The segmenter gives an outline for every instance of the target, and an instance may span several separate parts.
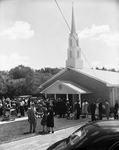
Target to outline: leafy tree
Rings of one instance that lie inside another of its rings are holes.
[[[38,87],[49,79],[54,75],[58,73],[61,69],[55,68],[46,68],[39,70],[34,70],[29,67],[26,67],[22,65],[20,65],[16,67],[11,69],[9,72],[0,72],[0,94],[3,95],[3,94],[11,97],[19,95],[34,94],[39,94],[40,92],[39,88]]]
[[[113,69],[109,69],[109,71],[116,72],[115,68],[111,68]]]
[[[7,86],[7,82],[9,78],[8,73],[3,71],[1,71],[0,74],[0,95],[6,95],[7,91],[8,91]]]
[[[18,65],[20,66],[14,68],[9,71],[9,73],[11,77],[15,82],[13,83],[16,88],[15,92],[14,90],[15,94],[19,95],[18,94],[22,95],[20,94],[31,94],[32,90],[33,82],[34,71],[29,67],[26,67],[22,65]]]
[[[13,78],[11,79],[15,79],[26,78],[28,76],[33,74],[33,70],[29,67],[26,67],[22,65],[20,65],[14,68],[9,71],[9,75]]]
[[[103,66],[102,70],[106,71],[108,70],[104,67]]]

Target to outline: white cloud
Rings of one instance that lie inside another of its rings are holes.
[[[109,25],[102,25],[100,26],[92,25],[91,28],[86,28],[83,30],[79,32],[79,39],[83,39],[90,38],[90,40],[99,40],[105,43],[109,46],[119,46],[119,32],[112,32],[110,29]]]
[[[10,70],[10,69],[22,64],[23,65],[28,66],[29,64],[29,57],[27,56],[21,56],[17,53],[14,53],[9,56],[5,55],[0,55],[0,70]]]
[[[94,68],[98,67],[99,68],[103,67],[102,66],[102,65],[101,61],[95,61],[91,63],[91,67]]]
[[[91,28],[86,28],[83,30],[79,32],[79,38],[81,39],[93,37],[102,33],[105,33],[110,32],[110,29],[108,25],[104,25],[100,26],[92,25]]]
[[[104,67],[108,69],[112,69],[113,68],[117,70],[119,69],[119,67],[117,65],[111,64],[105,64]]]
[[[110,34],[105,33],[100,35],[98,36],[100,37],[95,38],[97,37],[92,38],[92,40],[101,40],[105,43],[110,46],[119,46],[119,33],[108,33]]]
[[[2,31],[1,31],[0,35],[6,37],[6,38],[14,40],[19,38],[20,39],[27,39],[33,36],[35,33],[32,29],[31,31],[31,25],[27,22],[20,21],[16,21],[12,26],[13,27],[10,27],[6,29],[5,29]]]

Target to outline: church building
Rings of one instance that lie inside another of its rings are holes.
[[[83,68],[83,61],[81,58],[81,49],[79,46],[79,40],[78,36],[76,32],[75,24],[73,6],[72,9],[72,15],[71,28],[71,32],[69,35],[68,43],[69,47],[68,46],[67,54],[66,67],[61,71],[55,75],[39,87],[42,94],[44,94],[46,98],[53,98],[55,99],[60,98],[66,100],[68,99],[72,104],[78,99],[79,99],[81,103],[84,99],[90,103],[92,100],[97,101],[100,97],[104,103],[106,99],[107,100],[108,100],[112,108],[117,100],[119,101],[119,73],[117,72],[106,71],[102,70],[90,69]]]

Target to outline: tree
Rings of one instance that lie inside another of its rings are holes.
[[[26,67],[22,65],[18,65],[20,66],[13,68],[15,69],[11,69],[9,72],[9,76],[10,74],[11,78],[15,80],[15,81],[14,86],[16,86],[17,90],[16,94],[20,93],[25,94],[31,94],[32,92],[33,80],[34,72],[30,67]],[[18,89],[21,91],[22,92],[18,92]],[[22,89],[20,90],[20,86]],[[17,82],[17,85],[15,85],[16,84]]]
[[[109,71],[116,72],[115,68],[111,68],[113,69],[109,69]]]
[[[102,67],[102,70],[106,71],[108,70],[104,67]]]
[[[1,71],[0,74],[0,95],[3,96],[1,95],[6,95],[7,91],[8,91],[7,86],[7,82],[9,79],[8,73],[3,71]]]
[[[14,68],[9,71],[9,75],[13,78],[11,79],[16,79],[25,78],[30,75],[33,75],[33,71],[30,67],[26,67],[22,65],[20,65]]]
[[[22,65],[20,65],[16,67],[11,69],[9,72],[0,72],[0,94],[12,97],[19,95],[26,95],[26,94],[30,95],[35,94],[39,94],[40,92],[38,87],[49,79],[63,69],[53,68],[46,68],[39,70],[34,70],[29,67],[26,67]]]

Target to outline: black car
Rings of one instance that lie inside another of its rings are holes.
[[[84,150],[119,150],[119,120],[104,120],[102,121],[98,121],[90,122],[84,125],[78,129],[67,138],[64,139],[57,142],[50,146],[47,150],[77,150],[75,149]]]

